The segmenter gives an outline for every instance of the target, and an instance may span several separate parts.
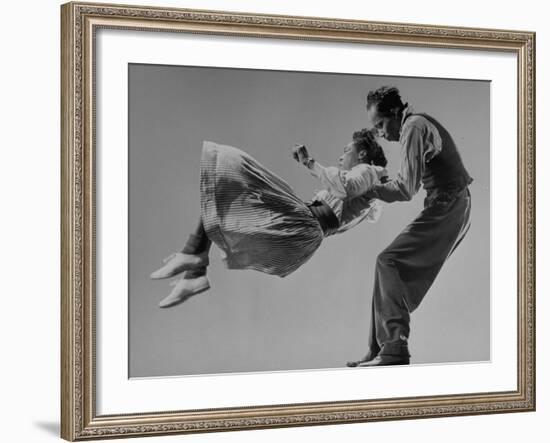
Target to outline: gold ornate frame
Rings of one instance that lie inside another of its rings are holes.
[[[103,438],[203,432],[419,418],[527,411],[535,410],[535,34],[531,32],[495,30],[298,17],[100,4],[68,3],[61,7],[62,35],[61,39],[62,113],[61,117],[62,165],[61,262],[62,266],[61,335],[61,436],[70,441]],[[280,38],[470,49],[511,52],[517,55],[518,65],[518,286],[517,290],[518,316],[518,377],[516,391],[440,396],[282,405],[102,416],[95,414],[95,259],[94,80],[94,34],[100,28],[198,33]]]

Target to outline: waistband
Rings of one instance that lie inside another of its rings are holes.
[[[473,181],[472,177],[467,176],[463,176],[456,179],[452,180],[442,183],[436,184],[434,183],[428,184],[423,179],[422,184],[424,188],[428,193],[436,191],[443,192],[459,192],[470,185]]]
[[[448,204],[450,203],[459,197],[464,196],[470,196],[468,185],[462,187],[436,188],[426,189],[427,193],[424,202],[424,206],[427,207],[431,206],[435,204]]]
[[[311,212],[318,221],[326,237],[336,232],[339,227],[339,222],[337,217],[332,210],[329,205],[325,202],[320,200],[316,200],[308,204],[307,205]]]

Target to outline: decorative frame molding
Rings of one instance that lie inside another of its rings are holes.
[[[312,425],[528,411],[535,410],[535,34],[530,32],[371,22],[320,18],[98,4],[72,2],[61,6],[61,76],[62,84],[61,111],[62,169],[61,220],[61,319],[61,436],[69,441],[104,438]],[[518,389],[510,392],[355,401],[232,408],[97,417],[95,410],[95,241],[94,35],[98,28],[109,28],[163,32],[179,32],[275,38],[318,40],[514,52],[518,59]]]

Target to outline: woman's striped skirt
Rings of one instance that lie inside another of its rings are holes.
[[[310,258],[322,242],[323,232],[317,220],[303,201],[297,196],[286,182],[264,167],[249,155],[236,148],[204,141],[202,152],[200,182],[202,223],[208,236],[221,250],[224,261],[228,269],[251,269],[270,274],[284,277],[296,270]]]

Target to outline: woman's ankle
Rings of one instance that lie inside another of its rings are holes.
[[[184,248],[180,251],[185,254],[196,255],[201,254],[208,250],[210,246],[210,241],[206,235],[190,234]]]
[[[186,271],[184,278],[187,279],[192,279],[201,277],[206,275],[207,271],[207,267],[202,267],[194,269],[193,269]]]

